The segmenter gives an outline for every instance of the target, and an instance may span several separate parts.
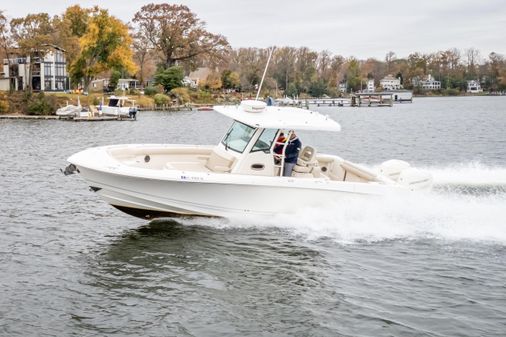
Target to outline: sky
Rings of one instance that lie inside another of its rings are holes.
[[[354,56],[360,59],[372,57],[383,60],[388,51],[394,51],[398,57],[405,57],[416,51],[426,53],[453,48],[464,50],[472,47],[480,50],[482,58],[493,52],[506,55],[506,0],[385,0],[381,1],[367,0],[235,0],[182,0],[174,3],[186,5],[203,21],[210,32],[225,35],[232,47],[262,47],[277,46],[306,47],[318,51],[326,50],[347,57]],[[21,17],[31,13],[46,12],[51,15],[62,14],[67,7],[76,4],[86,8],[95,5],[108,9],[110,13],[126,22],[130,21],[138,10],[144,5],[155,1],[124,0],[94,1],[15,0],[10,1],[4,0],[0,7],[9,18]]]

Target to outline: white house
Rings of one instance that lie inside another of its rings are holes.
[[[66,68],[65,50],[53,45],[49,45],[49,51],[44,55],[39,55],[34,58],[32,73],[32,84],[31,86],[34,91],[63,91],[69,89],[69,79]],[[3,69],[2,74],[4,83],[8,81],[10,87],[16,90],[25,90],[29,85],[28,81],[30,69],[30,57],[19,56],[3,60]]]
[[[400,78],[395,78],[391,75],[387,75],[387,76],[380,80],[380,84],[383,89],[386,90],[398,90],[403,88],[400,82]]]
[[[370,92],[371,93],[375,91],[374,79],[370,79],[367,81],[367,85],[366,92]]]
[[[413,79],[413,85],[416,86],[420,87],[425,90],[437,90],[441,89],[441,82],[435,80],[430,74],[425,78],[427,79],[423,80]]]
[[[188,80],[193,82],[197,86],[201,84],[201,82],[206,81],[208,77],[212,72],[212,69],[205,67],[201,67],[196,70],[192,72],[188,75]]]
[[[338,88],[339,92],[343,93],[347,93],[347,88],[348,90],[347,83],[348,82],[344,81],[340,83],[339,82]]]
[[[471,81],[467,81],[467,92],[470,93],[479,93],[483,92],[483,91],[479,82],[480,81],[474,80],[469,80]]]

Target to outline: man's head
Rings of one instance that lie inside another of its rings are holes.
[[[290,130],[290,139],[295,139],[297,137],[294,130]]]

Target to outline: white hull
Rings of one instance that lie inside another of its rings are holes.
[[[190,151],[204,153],[212,151],[212,147],[200,146],[138,145],[124,145],[89,149],[71,156],[68,161],[75,165],[92,189],[111,205],[129,214],[148,219],[169,216],[212,216],[227,217],[244,214],[270,215],[278,213],[292,213],[301,208],[320,205],[341,199],[367,195],[373,196],[409,190],[395,183],[369,182],[337,181],[326,178],[307,178],[249,175],[182,170],[161,166],[156,153],[175,151]],[[132,153],[151,153],[152,158],[149,163],[144,163],[143,156],[129,157],[125,155],[119,161],[109,154],[125,148]],[[196,162],[185,165],[195,166]]]
[[[118,107],[102,106],[102,110],[101,110],[103,115],[114,116],[129,116],[129,107]]]

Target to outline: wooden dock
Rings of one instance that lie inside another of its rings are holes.
[[[63,121],[86,122],[109,121],[134,121],[136,120],[128,117],[105,116],[83,117],[71,117],[67,116],[47,115],[0,115],[0,119],[32,120],[59,120]]]

